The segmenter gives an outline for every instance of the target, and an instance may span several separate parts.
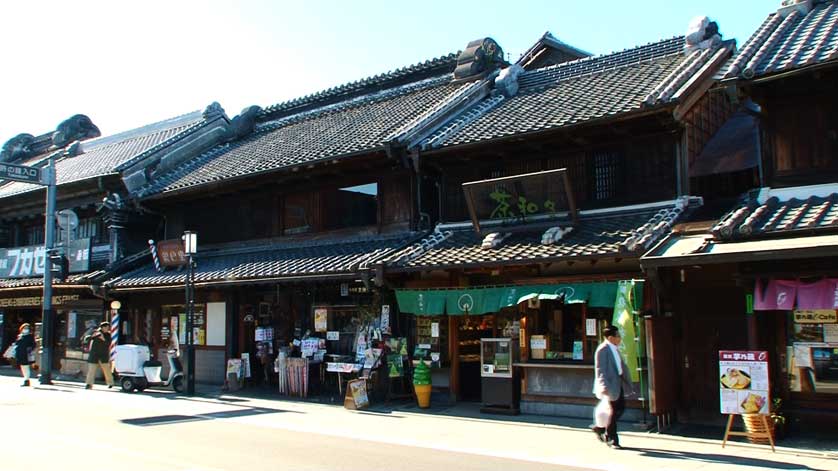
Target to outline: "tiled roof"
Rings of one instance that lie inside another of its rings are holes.
[[[803,231],[811,231],[838,230],[838,193],[824,194],[813,194],[785,199],[780,196],[767,195],[765,199],[749,197],[726,215],[713,227],[712,232],[715,238],[723,240],[743,239],[777,235],[789,235]]]
[[[200,112],[191,114],[116,135],[86,141],[81,144],[82,153],[78,155],[60,157],[56,164],[56,177],[59,185],[116,173],[117,167],[148,150],[177,138],[183,133],[188,133],[203,122]],[[40,186],[17,182],[0,185],[0,198],[12,196],[41,188]],[[24,165],[42,161],[48,154],[27,160]]]
[[[496,94],[475,105],[425,139],[421,144],[424,149],[463,144],[560,127],[626,114],[646,108],[678,102],[684,92],[692,86],[691,80],[705,69],[723,61],[730,52],[733,43],[725,42],[714,48],[697,50],[686,55],[682,36],[611,54],[585,58],[523,73],[519,78],[519,92],[510,98]]]
[[[140,197],[182,190],[228,179],[259,174],[364,152],[379,150],[399,132],[404,132],[404,124],[431,110],[447,97],[470,84],[450,84],[450,72],[445,75],[363,95],[323,107],[285,116],[275,120],[259,124],[252,134],[240,140],[218,146],[167,174],[162,175],[136,193]]]
[[[303,110],[316,108],[370,94],[371,91],[393,88],[406,83],[415,82],[423,77],[427,77],[450,73],[456,65],[459,52],[443,56],[381,74],[338,86],[306,96],[294,99],[268,107],[260,112],[259,117],[262,121],[271,120],[297,113]]]
[[[699,199],[683,199],[665,203],[582,212],[578,224],[558,241],[542,244],[544,229],[511,233],[494,248],[482,248],[484,237],[478,236],[469,224],[462,224],[455,227],[439,225],[433,235],[385,259],[388,270],[417,270],[440,269],[480,265],[492,266],[505,265],[520,265],[587,258],[638,256],[654,242],[668,233],[671,226],[681,215],[683,211],[700,203]]]
[[[43,286],[43,277],[37,277],[33,278],[18,278],[0,279],[0,290],[7,288],[33,288]],[[87,279],[87,274],[74,274],[76,275],[71,275],[65,280],[54,281],[54,285],[69,285],[78,284],[82,286],[86,284],[82,282]]]
[[[743,46],[723,70],[720,76],[724,79],[744,78],[749,79],[838,60],[838,1],[832,0],[826,1],[816,0],[813,8],[807,13],[803,13],[800,6],[789,7],[769,15],[760,27]]]
[[[195,258],[197,267],[195,273],[196,283],[216,283],[281,279],[293,280],[308,277],[327,277],[354,276],[379,257],[386,255],[410,242],[416,235],[411,232],[393,235],[322,241],[255,245],[242,248],[209,250],[198,254]],[[186,269],[170,269],[158,273],[151,264],[108,281],[104,284],[114,289],[157,286],[174,286],[183,284],[186,276]]]

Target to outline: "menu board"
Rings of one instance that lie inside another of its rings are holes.
[[[721,413],[738,415],[745,414],[768,414],[770,406],[768,364],[768,353],[764,351],[719,351],[719,380]]]

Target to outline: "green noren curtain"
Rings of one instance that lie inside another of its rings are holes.
[[[586,303],[591,307],[614,308],[618,282],[590,282],[588,283],[572,283],[516,286],[506,287],[491,287],[448,289],[408,290],[396,289],[396,295],[400,311],[417,315],[464,315],[468,314],[475,315],[497,312],[506,307],[511,307],[534,298],[545,300],[563,300],[566,304]],[[637,299],[642,299],[642,282],[638,280],[635,284],[635,294]]]

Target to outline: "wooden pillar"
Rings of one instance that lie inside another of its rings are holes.
[[[449,340],[450,367],[449,372],[450,376],[449,380],[451,395],[454,400],[459,400],[460,396],[459,371],[459,332],[457,320],[456,316],[448,316]]]

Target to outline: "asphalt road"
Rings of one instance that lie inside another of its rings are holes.
[[[118,470],[215,471],[220,470],[349,470],[386,469],[410,471],[479,470],[585,470],[589,468],[556,465],[540,462],[450,451],[442,442],[437,450],[433,445],[410,446],[289,429],[279,426],[288,415],[302,413],[298,411],[196,398],[177,398],[170,394],[150,393],[128,395],[100,386],[89,392],[76,385],[21,387],[11,377],[0,380],[0,469],[7,471],[43,470],[79,471]],[[391,427],[406,427],[394,416]],[[337,420],[351,420],[356,414],[343,414]],[[373,432],[387,435],[387,426]]]

